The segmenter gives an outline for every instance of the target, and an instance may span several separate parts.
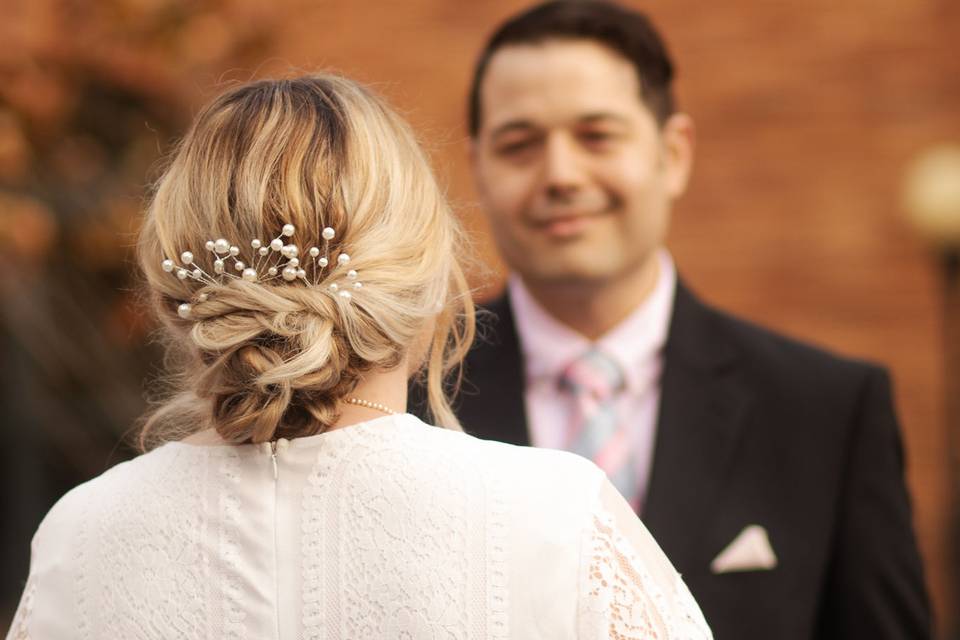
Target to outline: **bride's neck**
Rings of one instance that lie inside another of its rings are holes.
[[[378,403],[397,413],[406,412],[408,372],[407,362],[405,361],[398,367],[388,371],[373,371],[365,373],[354,391],[347,396],[372,403]],[[381,417],[386,414],[378,410],[367,407],[341,402],[339,406],[341,416],[329,430],[334,430]],[[211,428],[188,436],[182,441],[196,445],[221,445],[226,444],[216,431]]]
[[[406,365],[402,365],[388,371],[373,371],[365,373],[356,388],[347,397],[381,405],[397,413],[402,413],[406,412],[408,375]],[[383,411],[363,406],[340,402],[340,417],[330,429],[333,430],[386,415]]]

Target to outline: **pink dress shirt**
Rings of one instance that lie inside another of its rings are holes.
[[[508,288],[524,364],[525,382],[525,406],[532,444],[538,447],[564,449],[575,411],[574,398],[560,389],[560,376],[567,365],[593,347],[598,348],[619,363],[625,376],[625,389],[618,401],[618,413],[630,431],[629,440],[636,453],[638,479],[641,496],[645,495],[653,455],[665,348],[675,295],[676,271],[671,257],[665,249],[659,252],[660,269],[657,282],[651,294],[622,322],[593,342],[554,318],[534,299],[518,275],[510,274]]]

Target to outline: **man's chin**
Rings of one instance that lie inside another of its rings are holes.
[[[524,281],[534,286],[553,287],[584,287],[599,286],[616,276],[616,270],[602,265],[578,265],[564,264],[562,265],[538,265],[534,268],[516,269]]]

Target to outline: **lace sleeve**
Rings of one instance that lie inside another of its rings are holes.
[[[623,499],[609,483],[604,483],[598,503],[582,539],[578,618],[578,638],[632,640],[708,640],[713,637],[700,610],[686,586],[653,539]]]

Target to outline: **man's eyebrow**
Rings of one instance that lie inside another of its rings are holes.
[[[493,129],[490,135],[491,139],[495,139],[511,132],[528,132],[532,130],[537,130],[538,126],[532,121],[527,119],[517,119],[507,121]],[[593,124],[607,122],[611,122],[625,126],[629,125],[629,120],[625,116],[612,112],[591,112],[579,117],[576,121],[576,124]]]
[[[579,118],[578,119],[578,124],[592,124],[600,122],[609,121],[624,125],[628,125],[629,123],[628,119],[622,115],[611,112],[597,112],[593,113],[589,113]]]

